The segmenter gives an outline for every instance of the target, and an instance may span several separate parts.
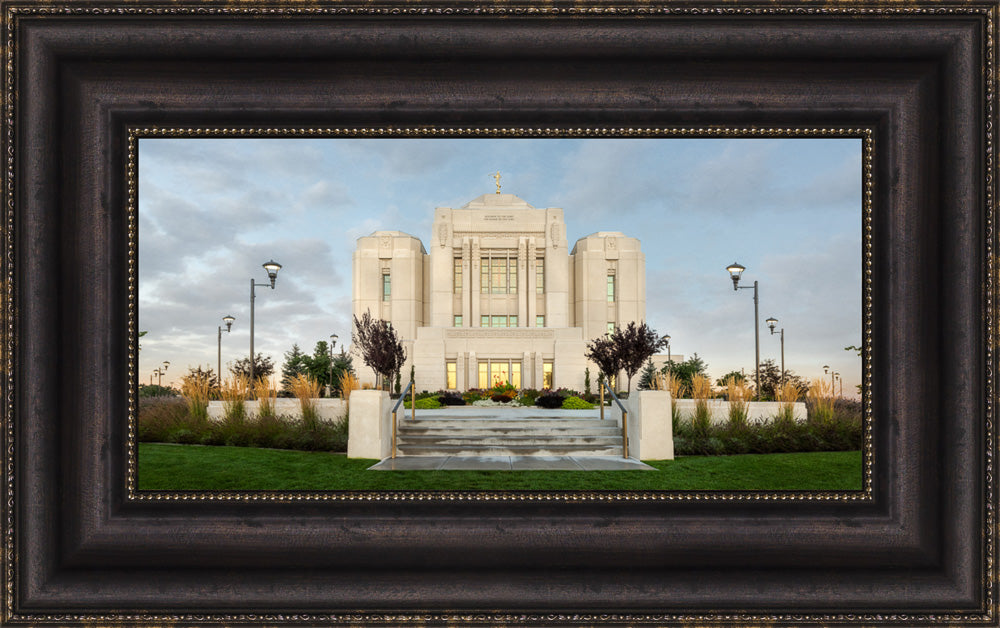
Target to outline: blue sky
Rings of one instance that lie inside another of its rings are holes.
[[[640,239],[647,263],[647,322],[661,333],[670,333],[673,353],[702,356],[713,378],[735,369],[754,369],[753,291],[734,292],[725,267],[735,260],[747,267],[743,286],[760,281],[761,359],[781,360],[778,335],[770,336],[763,320],[772,315],[786,331],[785,367],[807,377],[822,376],[824,364],[843,374],[845,395],[860,383],[861,360],[843,347],[861,344],[861,139],[235,139],[141,139],[139,143],[139,328],[148,331],[141,344],[139,378],[148,384],[150,372],[167,359],[171,364],[163,383],[176,383],[189,366],[216,365],[217,327],[226,313],[237,317],[231,334],[222,334],[222,365],[249,354],[249,280],[266,281],[261,264],[272,258],[282,264],[275,290],[257,288],[255,349],[273,357],[277,365],[295,342],[307,352],[333,332],[349,341],[351,314],[351,255],[357,238],[383,228],[408,232],[428,245],[434,207],[457,207],[495,188],[491,173],[500,170],[503,189],[538,207],[563,207],[569,244],[592,232],[616,230]]]

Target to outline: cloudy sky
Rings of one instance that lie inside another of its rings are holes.
[[[747,267],[742,286],[760,282],[761,359],[781,360],[778,335],[770,336],[763,320],[773,315],[785,330],[785,367],[805,377],[823,376],[823,364],[843,374],[845,395],[852,394],[861,377],[861,359],[843,347],[861,344],[861,140],[852,139],[141,139],[139,143],[139,329],[147,331],[140,354],[140,381],[148,383],[152,370],[170,360],[164,384],[176,384],[188,367],[217,364],[217,328],[228,313],[237,320],[222,340],[222,365],[249,354],[249,282],[267,282],[261,264],[272,258],[282,264],[275,289],[257,288],[254,349],[272,357],[278,366],[294,342],[310,354],[316,342],[336,332],[343,341],[351,336],[351,256],[357,238],[381,229],[405,231],[429,243],[434,207],[457,207],[495,188],[491,173],[501,171],[503,192],[515,194],[536,207],[563,207],[570,244],[591,232],[616,230],[640,239],[647,263],[647,322],[661,333],[670,333],[672,353],[702,356],[713,379],[731,370],[754,369],[753,290],[734,291],[725,267],[735,260]]]

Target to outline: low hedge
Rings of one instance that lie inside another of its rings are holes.
[[[811,421],[801,422],[779,421],[741,425],[712,425],[702,433],[698,433],[688,421],[682,421],[674,427],[674,450],[676,455],[713,455],[756,454],[859,450],[863,442],[861,415],[857,413],[835,413],[833,419],[825,422]]]
[[[186,403],[182,398],[162,397],[140,398],[137,428],[137,437],[140,442],[157,442],[189,444],[239,446],[312,451],[328,451],[345,452],[347,447],[348,423],[346,417],[334,422],[321,421],[311,427],[300,419],[286,416],[272,417],[251,416],[239,421],[200,421],[189,416]]]

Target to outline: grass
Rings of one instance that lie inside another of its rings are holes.
[[[138,489],[143,490],[443,490],[685,490],[861,490],[862,476],[860,451],[700,457],[681,457],[671,461],[646,461],[660,471],[366,471],[376,460],[346,458],[343,454],[229,447],[140,443],[138,455]]]

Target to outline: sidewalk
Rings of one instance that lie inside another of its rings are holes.
[[[426,456],[398,456],[394,459],[387,458],[372,466],[367,470],[570,470],[579,471],[602,470],[633,470],[656,471],[656,469],[637,460],[623,458],[618,456]]]

